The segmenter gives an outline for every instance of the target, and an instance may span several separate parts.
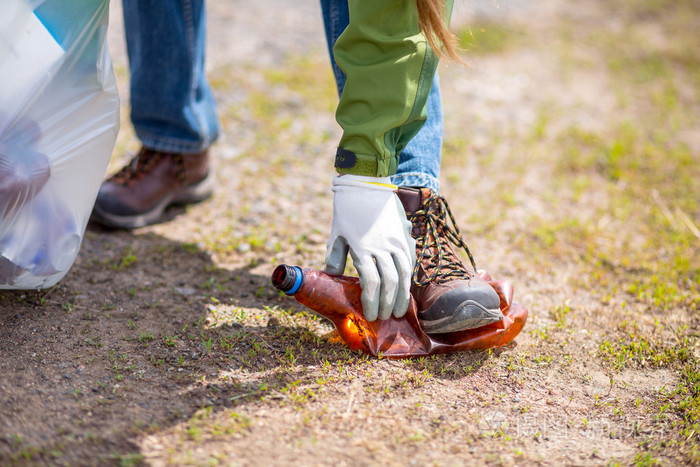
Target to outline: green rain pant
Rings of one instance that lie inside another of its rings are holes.
[[[418,132],[427,118],[426,104],[438,63],[437,55],[433,52],[420,28],[415,0],[349,0],[349,25],[339,37],[334,47],[335,60],[346,76],[346,83],[337,108],[336,119],[344,131],[336,154],[335,167],[339,173],[381,177],[395,174],[398,166],[398,156],[408,143]],[[447,12],[451,14],[453,1],[447,0]]]

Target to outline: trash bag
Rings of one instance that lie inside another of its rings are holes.
[[[523,306],[513,303],[513,288],[508,282],[495,280],[486,272],[480,272],[480,276],[499,294],[501,311],[504,316],[503,320],[479,328],[449,333],[428,335],[422,329],[418,320],[415,301],[411,298],[407,312],[402,318],[391,317],[386,320],[366,321],[362,312],[361,291],[358,278],[329,274],[319,270],[280,265],[274,270],[271,278],[273,285],[333,323],[341,340],[351,348],[373,356],[396,358],[417,357],[468,350],[481,350],[505,345],[513,341],[525,325],[529,313]]]
[[[26,289],[51,287],[65,276],[77,256],[87,223],[110,157],[119,128],[119,100],[106,39],[109,8],[109,0],[1,0],[0,5],[0,289]]]

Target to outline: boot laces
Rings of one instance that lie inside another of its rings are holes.
[[[131,161],[111,177],[112,182],[125,186],[130,186],[151,172],[156,165],[165,157],[172,157],[176,164],[176,177],[180,183],[185,183],[185,168],[183,158],[181,154],[172,154],[155,151],[147,149],[141,149],[139,153],[132,158]]]
[[[472,276],[473,272],[468,271],[464,263],[460,260],[449,246],[448,241],[466,252],[475,272],[476,268],[475,261],[458,228],[453,215],[444,197],[433,193],[422,203],[421,209],[410,215],[409,219],[413,224],[421,226],[421,233],[416,240],[416,246],[419,251],[413,274],[413,280],[416,285],[423,286],[433,283],[443,283],[458,277],[463,278],[465,274]],[[426,275],[425,279],[419,281],[418,274],[424,260],[427,260]],[[448,217],[453,227],[448,224]]]

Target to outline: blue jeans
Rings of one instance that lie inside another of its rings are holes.
[[[409,143],[399,157],[397,172],[392,178],[392,182],[400,186],[427,187],[438,193],[439,187],[439,178],[443,137],[443,118],[438,77],[436,73],[427,103],[427,120],[419,132]],[[349,23],[348,0],[321,0],[326,37],[334,75],[338,89],[339,94],[342,93],[345,81],[345,75],[336,63],[333,57],[333,46],[340,35],[345,29]]]
[[[196,153],[208,148],[218,136],[219,128],[215,101],[204,72],[206,25],[204,0],[123,0],[124,19],[131,76],[131,119],[138,137],[146,148],[162,151],[181,153]]]
[[[204,60],[206,29],[204,0],[123,0],[125,26],[131,73],[131,118],[138,137],[145,147],[156,150],[185,153],[198,152],[208,147],[217,137],[219,133],[216,105],[204,72]],[[441,157],[443,122],[439,85],[437,74],[428,101],[428,118],[420,131],[400,155],[397,173],[391,178],[396,185],[426,187],[438,192]],[[347,0],[321,0],[325,30],[338,90],[342,93],[345,77],[333,59],[332,46],[349,23]],[[329,154],[329,165],[333,158]]]

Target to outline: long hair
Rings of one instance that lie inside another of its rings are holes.
[[[419,17],[420,26],[427,39],[430,46],[437,55],[442,58],[450,58],[462,63],[462,61],[458,54],[458,50],[456,38],[449,30],[447,26],[446,8],[444,0],[416,0]]]

